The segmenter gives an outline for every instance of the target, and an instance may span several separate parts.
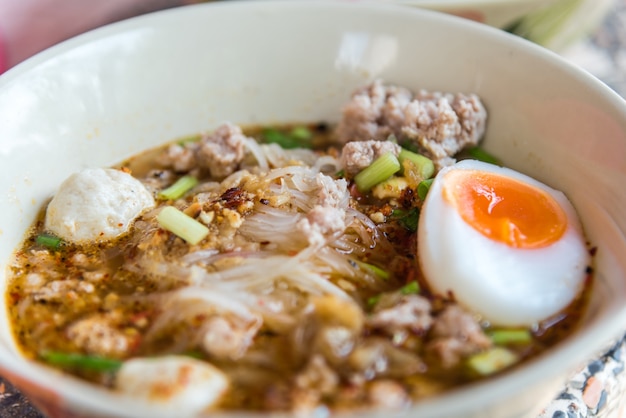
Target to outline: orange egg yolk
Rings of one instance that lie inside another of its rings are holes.
[[[518,180],[492,173],[476,170],[455,170],[445,174],[443,192],[444,198],[455,207],[463,220],[489,239],[500,242],[515,248],[529,249],[545,247],[559,240],[566,230],[567,218],[563,210],[553,197],[544,191]]]

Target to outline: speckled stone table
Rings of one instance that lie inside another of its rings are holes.
[[[571,377],[563,389],[537,418],[626,418],[626,336],[616,336],[616,342],[599,358],[590,359],[589,363]],[[560,52],[563,56],[596,76],[620,94],[626,98],[626,0],[616,0],[612,10],[597,29],[589,36]],[[18,390],[0,376],[0,418],[46,418]]]
[[[540,418],[583,418],[587,417],[610,418],[626,418],[626,336],[621,336],[606,353],[599,358],[590,360],[587,366],[572,377],[563,390],[550,405],[546,407]],[[626,0],[615,0],[613,7],[601,24],[591,35],[560,52],[564,57],[597,77],[622,96],[626,98]]]
[[[621,418],[626,417],[626,373],[623,368],[626,360],[626,335],[617,341],[608,351],[599,358],[591,360],[587,365],[572,376],[560,394],[544,409],[538,418]]]
[[[0,377],[0,418],[43,418],[43,415],[16,389],[9,383]]]

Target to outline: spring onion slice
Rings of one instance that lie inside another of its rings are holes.
[[[197,350],[191,350],[183,353],[183,355],[191,358],[198,359],[204,359],[205,357],[203,353],[201,351]]]
[[[477,146],[468,149],[467,152],[471,157],[475,159],[483,162],[490,163],[496,165],[501,165],[501,161],[481,148]]]
[[[356,261],[356,264],[363,269],[369,271],[374,274],[378,277],[384,280],[388,280],[390,276],[390,273],[383,269],[377,266],[372,264],[359,261]]]
[[[360,192],[367,192],[374,186],[386,180],[399,171],[401,167],[400,163],[394,154],[389,152],[379,157],[368,167],[359,172],[354,178],[355,184]]]
[[[274,129],[268,128],[261,133],[265,143],[275,143],[285,149],[304,148],[312,148],[311,140],[312,135],[308,129],[304,127],[301,128],[294,128],[291,132],[287,133]]]
[[[419,285],[416,281],[412,281],[405,285],[400,289],[400,293],[404,295],[415,294],[419,293],[420,289]]]
[[[408,211],[400,209],[395,209],[392,214],[393,217],[397,219],[400,225],[410,232],[416,232],[418,227],[420,213],[418,208],[413,208]]]
[[[41,358],[46,362],[52,365],[67,368],[89,370],[99,372],[115,372],[123,365],[123,361],[119,360],[97,356],[79,354],[75,353],[67,353],[51,351],[48,351],[41,354]]]
[[[380,301],[381,297],[381,295],[380,294],[371,297],[367,299],[367,304],[368,308],[372,308]]]
[[[196,245],[209,234],[209,229],[204,225],[172,206],[167,206],[161,210],[157,217],[157,221],[161,227],[173,233],[187,242],[192,245]]]
[[[471,370],[483,376],[494,374],[511,366],[519,361],[518,355],[511,351],[505,348],[496,346],[485,351],[471,356],[467,360],[467,364]]]
[[[181,138],[177,141],[177,144],[181,146],[185,146],[188,144],[192,143],[199,142],[202,136],[198,134],[194,134],[196,135],[193,135]]]
[[[489,336],[495,345],[500,345],[527,344],[532,341],[532,335],[528,329],[495,329],[488,333]]]
[[[282,147],[286,149],[294,148],[298,145],[286,134],[277,130],[268,128],[264,130],[262,134],[265,143],[275,143]]]
[[[159,193],[158,197],[165,200],[174,200],[179,198],[183,196],[186,192],[190,190],[198,184],[198,179],[192,176],[184,176],[179,178],[175,183],[163,190]]]
[[[421,181],[418,185],[417,189],[417,193],[420,200],[424,201],[430,188],[432,184],[434,179],[428,179]]]
[[[37,236],[35,240],[36,244],[55,250],[59,248],[62,242],[61,238],[48,234],[43,233]]]
[[[406,216],[399,221],[402,226],[406,229],[411,232],[416,232],[418,227],[419,219],[419,208],[412,208]]]
[[[399,154],[398,158],[401,165],[403,165],[404,161],[408,160],[412,162],[418,175],[422,179],[428,179],[432,177],[435,171],[435,167],[433,161],[428,158],[424,156],[410,151],[405,149],[402,149]]]
[[[313,136],[311,132],[307,127],[303,126],[298,126],[293,128],[290,132],[290,136],[297,140],[306,141],[310,140]]]

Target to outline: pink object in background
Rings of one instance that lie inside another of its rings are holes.
[[[6,53],[1,30],[0,33],[0,74],[7,70]]]

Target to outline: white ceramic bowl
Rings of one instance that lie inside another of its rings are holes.
[[[591,242],[597,246],[596,282],[590,308],[579,331],[545,355],[512,372],[418,404],[405,414],[423,417],[517,417],[535,414],[554,394],[569,372],[620,334],[626,326],[626,122],[626,104],[606,86],[542,48],[492,28],[447,15],[392,5],[322,1],[226,2],[170,10],[115,24],[70,40],[23,63],[0,77],[0,194],[2,213],[0,220],[0,282],[4,288],[7,263],[40,209],[66,176],[86,166],[108,166],[146,148],[185,135],[212,128],[224,120],[245,124],[298,121],[336,120],[340,108],[354,88],[376,77],[410,87],[479,93],[490,111],[485,147],[512,168],[528,173],[565,192],[577,207]],[[0,307],[0,373],[8,377],[49,413],[50,417],[87,416],[159,416],[158,410],[145,410],[146,405],[107,392],[25,360],[16,352],[3,303]]]

